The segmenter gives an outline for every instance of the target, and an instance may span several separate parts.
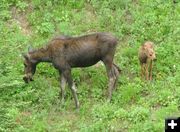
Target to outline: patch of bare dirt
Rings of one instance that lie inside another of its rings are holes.
[[[16,7],[12,7],[11,9],[11,13],[12,19],[8,21],[8,26],[10,26],[10,27],[15,23],[19,25],[20,29],[21,30],[23,34],[27,35],[31,35],[32,33],[32,31],[29,23],[27,17],[27,15],[32,9],[30,5],[27,10],[23,12],[18,10]]]

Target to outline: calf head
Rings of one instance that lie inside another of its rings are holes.
[[[152,42],[146,42],[143,47],[146,55],[150,60],[156,60],[156,57],[154,49],[153,44]]]

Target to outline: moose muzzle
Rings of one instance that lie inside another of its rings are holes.
[[[23,78],[23,79],[25,83],[30,83],[28,82],[33,81],[32,75],[30,75],[26,74]]]

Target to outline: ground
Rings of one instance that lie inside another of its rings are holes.
[[[61,131],[101,131],[154,132],[164,131],[164,119],[171,116],[180,116],[180,50],[179,40],[180,24],[179,20],[180,16],[180,2],[174,3],[170,0],[166,1],[162,0],[153,1],[139,0],[106,0],[102,1],[94,0],[82,0],[76,1],[72,0],[66,1],[49,0],[49,1],[32,0],[28,1],[18,0],[7,1],[3,0],[0,3],[0,94],[0,131],[33,131],[35,132],[48,131],[56,132]],[[73,77],[78,89],[78,97],[80,101],[80,108],[78,112],[75,107],[70,90],[66,89],[67,93],[65,105],[61,104],[58,98],[59,92],[59,77],[58,73],[51,64],[45,63],[39,64],[33,82],[29,84],[25,84],[22,79],[23,75],[23,60],[22,53],[26,53],[29,44],[36,48],[44,46],[53,37],[60,34],[75,36],[82,35],[93,32],[102,32],[101,31],[112,32],[119,40],[118,45],[114,59],[115,63],[122,69],[122,73],[119,78],[116,90],[113,94],[112,102],[108,103],[106,99],[107,85],[107,78],[105,68],[101,63],[95,66],[81,69],[73,69]],[[137,56],[139,47],[145,40],[152,40],[155,44],[155,49],[157,56],[157,61],[154,63],[153,76],[153,81],[142,81],[139,75],[140,67]]]

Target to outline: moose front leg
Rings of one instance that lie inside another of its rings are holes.
[[[77,110],[79,107],[79,103],[77,95],[77,91],[74,83],[71,76],[71,70],[69,69],[70,70],[65,70],[63,73],[64,76],[67,81],[68,85],[72,92],[75,103]]]

